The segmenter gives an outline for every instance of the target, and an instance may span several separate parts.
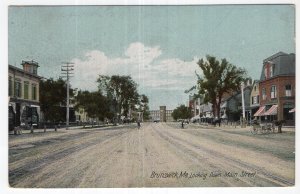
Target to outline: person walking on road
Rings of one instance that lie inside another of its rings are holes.
[[[137,124],[139,130],[141,126],[141,124],[139,120],[138,119]]]

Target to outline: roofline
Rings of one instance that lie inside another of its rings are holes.
[[[272,77],[268,79],[258,81],[260,82],[258,83],[261,83],[265,81],[267,81],[280,77],[295,77],[295,74],[280,74],[282,75],[277,75]]]
[[[238,95],[241,94],[241,90],[239,90],[237,91],[226,99],[225,99],[222,101],[220,102],[225,102],[231,99],[232,98],[233,98]],[[244,90],[248,88],[251,89],[252,85],[247,85],[249,86],[245,86],[244,89]]]
[[[9,68],[11,68],[12,69],[20,72],[26,74],[30,76],[35,77],[39,79],[43,79],[43,77],[33,74],[29,72],[27,72],[20,68],[10,65],[9,64]]]
[[[269,61],[281,56],[286,55],[290,55],[286,53],[285,53],[281,51],[277,53],[276,53],[269,57],[263,60],[263,64],[264,64]]]

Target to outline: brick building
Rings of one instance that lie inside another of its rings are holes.
[[[287,125],[295,125],[295,120],[294,113],[288,112],[295,108],[295,53],[288,54],[280,52],[269,57],[263,61],[263,66],[260,80],[259,84],[260,106],[259,110],[253,115],[264,121],[285,120]]]

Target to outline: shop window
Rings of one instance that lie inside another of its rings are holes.
[[[295,107],[293,106],[295,105],[288,103],[286,104],[284,104],[283,107],[283,116],[284,120],[293,120],[293,114],[288,112]]]

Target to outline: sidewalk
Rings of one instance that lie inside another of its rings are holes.
[[[86,125],[85,127],[83,126],[70,126],[67,130],[66,127],[62,127],[58,128],[57,126],[57,132],[64,131],[65,131],[77,129],[88,129],[101,128],[114,126],[111,124],[109,125],[94,125],[92,128],[92,125]],[[34,128],[33,133],[45,133],[44,129],[35,129]],[[25,129],[27,130],[22,130],[22,134],[30,134],[31,132],[31,130],[29,129]],[[46,128],[46,133],[49,132],[55,132],[55,128]],[[14,135],[14,131],[9,131],[9,135]]]
[[[192,126],[204,128],[211,129],[227,130],[242,131],[246,131],[251,129],[253,127],[251,126],[247,126],[243,128],[239,125],[233,126],[235,125],[230,126],[232,125],[222,125],[221,123],[221,126],[217,125],[216,126],[208,124],[209,125],[202,124],[196,123],[198,124],[192,123],[194,124],[189,124]],[[287,131],[290,132],[295,132],[295,126],[283,126],[282,129],[283,132]]]

